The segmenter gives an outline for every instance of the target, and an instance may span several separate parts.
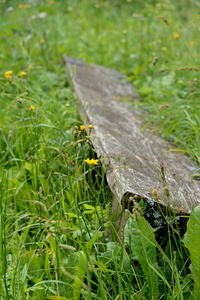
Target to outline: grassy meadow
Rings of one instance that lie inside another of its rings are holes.
[[[60,0],[56,1],[36,0],[23,1],[11,0],[0,0],[0,185],[0,300],[36,300],[103,299],[108,300],[151,299],[186,299],[195,300],[200,298],[200,211],[199,206],[191,212],[186,232],[184,236],[167,221],[166,235],[161,238],[140,213],[145,203],[137,204],[124,229],[124,238],[120,244],[116,226],[116,219],[111,217],[109,213],[112,196],[106,181],[105,172],[93,149],[78,111],[75,97],[68,79],[63,61],[63,54],[88,62],[119,70],[132,82],[142,99],[134,103],[136,107],[145,110],[146,126],[176,144],[193,158],[199,165],[200,157],[200,105],[199,96],[200,78],[199,73],[200,3],[196,0],[183,0],[176,3],[169,0],[158,1],[122,0]],[[168,216],[169,221],[171,217],[176,222],[176,216]],[[109,239],[105,232],[111,233]]]

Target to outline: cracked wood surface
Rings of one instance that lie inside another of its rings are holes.
[[[85,125],[93,124],[94,128],[90,137],[99,158],[107,169],[106,175],[109,186],[119,204],[125,192],[129,192],[133,195],[137,195],[143,199],[155,201],[152,190],[157,190],[161,205],[173,207],[180,212],[185,213],[190,212],[192,208],[200,204],[200,182],[197,175],[194,180],[195,186],[191,180],[191,176],[199,167],[186,155],[179,151],[172,151],[174,148],[171,144],[159,136],[154,134],[148,128],[142,129],[143,124],[142,112],[134,108],[133,101],[139,97],[131,83],[127,82],[122,74],[117,71],[99,66],[91,65],[69,57],[65,57],[65,61],[70,79],[71,79],[76,96],[77,95],[80,114]],[[168,197],[162,188],[166,185],[170,195]],[[164,161],[164,173],[162,170],[162,161]]]

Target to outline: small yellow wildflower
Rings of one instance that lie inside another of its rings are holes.
[[[157,195],[157,190],[153,190],[152,193],[153,195]]]
[[[29,4],[25,4],[24,7],[26,9],[30,8],[32,6]]]
[[[80,130],[83,130],[81,131],[85,130],[86,127],[83,125],[81,125],[80,128]]]
[[[31,105],[30,110],[34,110],[35,108],[36,107],[32,106]]]
[[[195,42],[193,41],[191,41],[190,44],[193,48],[195,46]]]
[[[71,105],[68,103],[66,103],[66,106],[69,107]]]
[[[96,4],[95,7],[98,8],[100,7],[100,4]]]
[[[11,78],[11,75],[13,71],[10,70],[10,71],[5,72],[4,75],[6,78]]]
[[[24,6],[21,4],[19,4],[18,7],[19,9],[23,9]]]
[[[152,193],[154,196],[156,201],[160,201],[158,199],[158,194],[157,190],[153,190]]]
[[[21,72],[20,76],[24,77],[25,75],[26,77],[26,72]]]
[[[43,40],[42,38],[40,41],[40,44],[44,44],[45,42],[44,38]]]
[[[93,129],[94,127],[91,123],[88,127],[89,129]]]
[[[175,35],[174,33],[174,38],[177,39],[181,36],[177,33]]]
[[[98,159],[94,160],[96,159],[91,159],[91,161],[88,157],[85,161],[86,162],[90,165],[98,165]]]
[[[54,3],[54,1],[52,0],[48,3],[51,5],[55,4]]]

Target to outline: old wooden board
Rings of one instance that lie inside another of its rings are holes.
[[[65,59],[68,73],[73,83],[74,90],[78,98],[78,104],[81,116],[85,125],[93,124],[94,128],[91,135],[91,140],[99,158],[107,167],[106,175],[108,183],[116,199],[120,204],[124,193],[129,192],[133,195],[137,195],[149,202],[156,202],[155,196],[152,194],[152,190],[157,190],[157,195],[161,205],[173,207],[181,213],[185,213],[190,212],[192,208],[200,204],[200,183],[197,176],[193,180],[195,184],[193,184],[191,179],[193,174],[198,167],[188,156],[179,151],[168,151],[175,149],[172,145],[159,136],[152,133],[147,129],[142,130],[143,119],[140,111],[134,108],[134,104],[119,100],[127,98],[130,102],[139,97],[138,96],[131,83],[127,82],[122,74],[117,71],[98,66],[92,65],[67,57]],[[166,185],[168,189],[168,193],[164,188]]]

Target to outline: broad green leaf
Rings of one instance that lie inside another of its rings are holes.
[[[88,205],[89,204],[84,204],[84,207],[89,210],[93,210],[94,211],[95,210],[94,206]]]
[[[22,169],[20,169],[20,168],[16,166],[13,166],[9,168],[6,173],[6,176],[8,180],[20,178],[18,177],[21,175]]]
[[[195,299],[200,299],[200,206],[198,206],[191,212],[189,220],[187,224],[187,230],[183,240],[185,247],[189,250],[191,262],[190,268],[191,270],[191,275],[194,281],[194,295]]]
[[[68,218],[78,218],[77,215],[74,214],[74,213],[73,213],[66,214],[70,217]],[[67,228],[67,224],[66,222],[66,226]],[[62,222],[63,224],[65,223],[63,222]]]
[[[119,262],[120,260],[120,267],[121,271],[125,272],[129,272],[130,268],[130,263],[131,263],[125,251],[118,242],[108,242],[106,245],[106,252],[103,253],[100,258],[100,261],[108,267],[108,263],[111,262]]]
[[[98,237],[102,236],[102,232],[100,232],[91,239],[91,240],[86,243],[86,249],[87,253],[85,253],[82,251],[79,253],[78,258],[78,264],[76,267],[76,276],[78,280],[75,280],[74,285],[74,292],[73,299],[76,300],[80,299],[81,283],[81,282],[83,283],[85,275],[86,274],[89,263],[88,259],[89,259],[92,249],[92,248]]]
[[[157,273],[158,267],[156,253],[156,242],[154,233],[153,229],[143,216],[136,212],[130,217],[125,227],[125,241],[131,249],[135,259],[139,261],[142,267],[144,273],[148,282],[149,286],[150,299],[157,299],[159,294],[158,285],[158,277]]]
[[[140,88],[139,92],[143,95],[147,95],[152,93],[153,89],[152,87],[145,85],[143,85],[142,88]]]
[[[45,272],[49,279],[52,279],[52,276],[50,270],[50,264],[48,251],[46,251],[45,258]]]
[[[94,214],[94,210],[86,210],[88,211],[84,211],[83,214]]]
[[[36,170],[35,165],[31,164],[27,162],[25,164],[25,169],[31,172],[31,173],[35,174]]]
[[[104,232],[100,232],[98,233],[90,240],[86,243],[86,249],[88,257],[90,256],[92,249],[93,246],[96,241],[103,233]]]
[[[80,252],[78,256],[78,264],[76,268],[76,276],[78,280],[75,280],[74,285],[74,293],[73,298],[74,300],[78,300],[80,299],[81,283],[84,279],[86,271],[86,267],[85,263],[86,259],[85,254],[82,252]]]
[[[161,81],[163,86],[166,86],[172,84],[173,80],[174,81],[175,74],[176,73],[172,72],[170,74],[163,76]]]

